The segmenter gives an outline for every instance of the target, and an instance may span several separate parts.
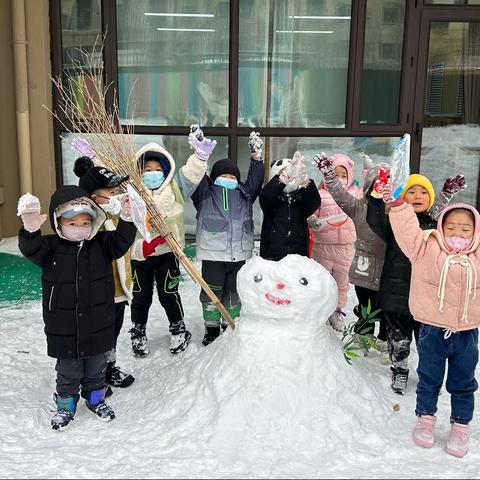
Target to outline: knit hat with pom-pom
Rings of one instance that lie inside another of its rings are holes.
[[[95,166],[91,158],[83,156],[76,159],[73,170],[75,174],[80,178],[79,183],[80,187],[89,194],[92,194],[95,190],[105,188],[113,188],[118,186],[130,177],[118,175],[104,167]]]

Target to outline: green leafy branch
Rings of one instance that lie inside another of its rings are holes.
[[[371,333],[374,328],[375,323],[381,320],[377,316],[382,309],[378,309],[372,312],[370,298],[366,307],[362,306],[360,311],[361,315],[361,319],[351,322],[348,326],[344,328],[342,339],[343,345],[343,354],[347,363],[351,365],[354,358],[362,358],[360,352],[362,352],[365,357],[372,348],[378,350],[377,339],[375,335]],[[360,331],[356,332],[355,329],[360,323],[362,327]]]

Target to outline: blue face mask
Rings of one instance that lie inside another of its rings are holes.
[[[238,186],[238,181],[235,179],[228,178],[224,177],[217,177],[214,182],[214,184],[228,189],[233,190],[237,188]]]
[[[144,172],[142,176],[143,183],[144,183],[146,187],[152,190],[158,189],[161,185],[164,182],[165,178],[163,171],[151,171],[147,172]]]

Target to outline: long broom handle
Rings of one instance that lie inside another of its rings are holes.
[[[194,265],[184,253],[182,248],[176,240],[167,224],[157,210],[155,206],[151,204],[147,204],[147,209],[150,216],[150,222],[153,226],[165,239],[173,253],[183,265],[193,280],[197,282],[232,329],[235,329],[235,322],[227,310],[216,295],[205,281]]]

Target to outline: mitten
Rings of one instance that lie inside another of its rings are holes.
[[[381,191],[388,183],[388,176],[387,171],[384,167],[379,167],[379,174],[377,179],[374,183],[373,186],[373,190],[376,192],[381,193]]]
[[[324,229],[327,225],[327,222],[313,215],[314,216],[309,217],[307,221],[308,224],[312,229],[316,231],[320,231]]]
[[[335,178],[335,174],[331,157],[327,157],[326,153],[322,152],[320,154],[316,154],[314,158],[313,165],[315,166],[323,173],[325,181],[328,182]]]
[[[23,225],[25,230],[32,233],[38,231],[47,218],[47,214],[40,214],[41,208],[39,199],[28,192],[20,197],[18,202],[17,213],[22,219]]]
[[[370,170],[371,169],[373,165],[373,161],[368,155],[363,152],[360,155],[363,161],[363,170],[366,171]]]
[[[310,179],[308,174],[306,168],[304,161],[304,156],[299,152],[295,152],[292,161],[293,168],[294,170],[293,175],[293,179],[295,183],[299,188],[303,188],[309,185]]]
[[[456,175],[455,177],[451,176],[447,177],[442,188],[442,192],[446,194],[447,196],[452,197],[457,193],[465,189],[466,188],[466,184],[464,175]]]
[[[129,196],[128,195],[124,195],[120,201],[121,205],[120,218],[125,221],[127,222],[131,222],[133,221],[133,217],[131,201]]]
[[[251,157],[255,160],[262,160],[263,146],[263,141],[260,137],[260,133],[252,131],[250,134],[248,143],[251,153]]]
[[[215,140],[211,140],[203,136],[203,132],[198,124],[192,124],[190,128],[190,133],[188,138],[188,142],[191,147],[194,151],[195,155],[199,160],[203,161],[207,161],[214,149],[217,143]]]
[[[163,236],[158,236],[153,239],[153,240],[149,242],[143,241],[142,246],[142,252],[145,259],[155,251],[156,247],[165,243],[167,242]]]

